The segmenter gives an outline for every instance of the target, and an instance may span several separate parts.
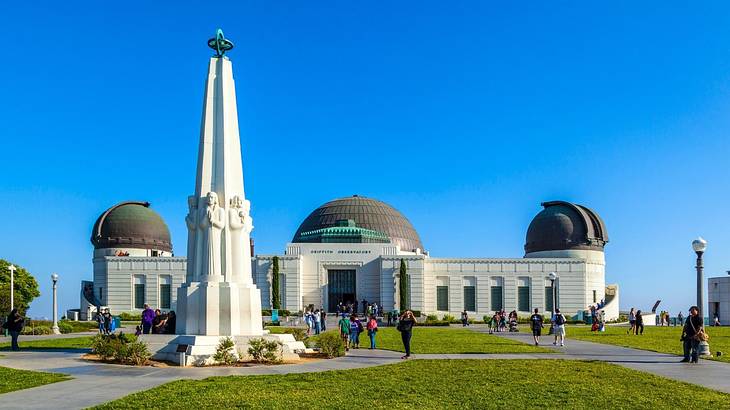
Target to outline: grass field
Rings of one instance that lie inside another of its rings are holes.
[[[214,377],[198,381],[184,380],[173,382],[102,405],[98,409],[136,409],[152,406],[158,409],[246,408],[265,409],[344,409],[352,406],[383,409],[402,408],[432,409],[437,408],[559,408],[563,409],[594,408],[642,408],[661,409],[694,408],[730,408],[730,395],[605,363],[546,360],[413,360],[396,364],[369,368],[315,373],[240,377]],[[692,394],[679,394],[688,391]]]
[[[4,367],[0,367],[0,394],[9,392],[67,380],[72,378],[63,374],[41,372],[13,369]],[[22,407],[22,402],[17,404]]]
[[[22,350],[28,350],[77,349],[89,349],[92,337],[88,336],[68,338],[54,338],[24,341],[22,334],[19,339],[19,345]],[[0,350],[6,351],[10,349],[10,342],[0,343]]]
[[[628,327],[606,326],[606,332],[590,332],[590,326],[572,327],[568,326],[567,331],[567,338],[596,342],[672,354],[683,355],[682,345],[679,340],[682,331],[682,327],[645,327],[643,335],[627,335]],[[730,362],[730,327],[705,327],[706,331],[710,337],[709,344],[714,360]],[[724,352],[722,356],[716,357],[718,351]]]

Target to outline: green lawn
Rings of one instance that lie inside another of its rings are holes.
[[[702,408],[730,408],[730,395],[601,362],[584,362],[553,360],[412,360],[396,364],[371,368],[287,375],[213,377],[198,381],[182,380],[173,382],[102,405],[98,409],[136,409],[151,406],[161,409],[242,408],[271,409],[344,409],[352,406],[384,409],[403,408],[431,409],[436,408],[556,408],[564,409],[585,408],[649,408],[653,409]],[[679,394],[688,391],[692,394]]]
[[[413,336],[411,342],[411,349],[413,354],[450,353],[555,353],[555,351],[491,335],[458,328],[438,327],[424,327],[413,327]],[[404,352],[400,333],[393,327],[379,328],[376,339],[376,348],[380,349]],[[369,338],[366,331],[360,334],[360,348],[366,350],[369,346]],[[312,336],[309,340],[316,341],[316,336]]]
[[[72,378],[62,374],[21,370],[13,369],[4,367],[0,367],[0,394],[9,392],[67,380]],[[19,402],[18,404],[22,406]]]
[[[612,326],[606,326],[606,332],[590,332],[590,327],[586,326],[576,327],[569,326],[566,331],[568,339],[572,338],[580,340],[602,343],[672,354],[683,355],[682,344],[679,340],[682,331],[682,327],[645,327],[643,335],[627,335],[628,327]],[[730,327],[705,327],[706,331],[710,337],[709,344],[714,360],[730,362]],[[724,352],[721,357],[715,357],[718,351]]]
[[[52,338],[37,340],[24,341],[22,334],[19,339],[19,345],[22,350],[70,349],[86,349],[90,348],[92,337],[86,336],[82,337],[64,338]],[[10,342],[0,343],[0,349],[5,351],[10,350]]]

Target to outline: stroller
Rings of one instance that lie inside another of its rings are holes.
[[[518,323],[516,319],[511,319],[509,322],[509,332],[519,332],[518,325]]]

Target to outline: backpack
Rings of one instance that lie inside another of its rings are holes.
[[[560,326],[561,325],[565,324],[565,317],[561,314],[560,314],[556,316],[555,321],[556,325]]]
[[[359,321],[356,322],[357,326],[358,332],[362,332],[363,330],[363,326],[361,322]]]

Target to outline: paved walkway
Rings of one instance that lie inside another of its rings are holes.
[[[55,352],[37,351],[3,352],[0,361],[0,365],[12,368],[62,373],[72,376],[71,380],[3,394],[0,398],[0,408],[48,409],[51,402],[54,409],[80,409],[114,400],[135,392],[146,390],[171,381],[181,379],[200,379],[212,376],[284,374],[363,368],[400,362],[401,353],[381,350],[372,351],[366,350],[351,350],[346,357],[341,358],[275,366],[258,366],[242,368],[210,367],[206,368],[152,367],[136,367],[104,364],[85,361],[78,352]],[[415,355],[416,359],[554,359],[581,360],[599,360],[681,381],[687,382],[730,393],[730,364],[704,360],[698,365],[678,364],[678,356],[568,339],[565,348],[546,346],[560,351],[565,354],[425,354]],[[531,336],[527,333],[502,333],[497,336],[531,343]],[[486,328],[470,327],[475,332],[487,332]]]
[[[568,327],[568,336],[565,347],[556,347],[552,345],[552,336],[543,336],[541,346],[551,348],[564,353],[560,355],[552,355],[556,358],[602,361],[676,380],[699,385],[712,389],[730,393],[730,364],[711,360],[700,360],[699,364],[693,365],[685,363],[679,363],[681,356],[622,347],[618,346],[570,339],[570,331]],[[531,333],[525,332],[514,333],[502,332],[495,335],[527,343],[533,343]],[[487,328],[470,328],[475,331],[486,333]]]

